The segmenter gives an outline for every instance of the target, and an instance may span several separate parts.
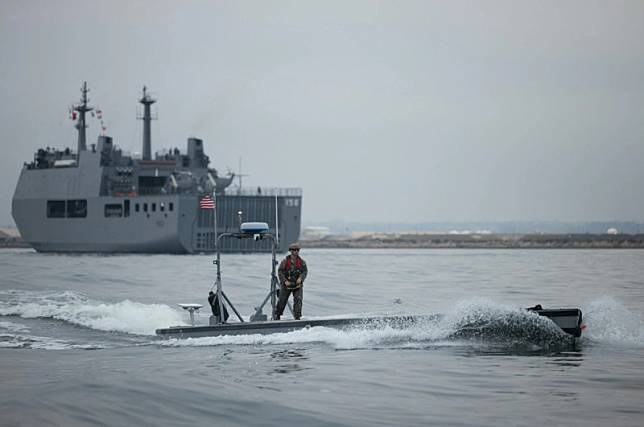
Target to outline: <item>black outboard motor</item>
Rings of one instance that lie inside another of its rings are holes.
[[[527,308],[527,310],[549,318],[550,319],[565,332],[575,337],[580,337],[585,327],[582,323],[582,311],[578,308],[552,309],[543,309],[541,305],[538,304],[533,307]]]

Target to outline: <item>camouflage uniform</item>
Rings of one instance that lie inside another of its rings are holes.
[[[277,320],[281,316],[287,303],[289,296],[292,292],[294,302],[293,313],[296,320],[300,319],[302,312],[303,290],[303,284],[308,272],[307,266],[305,261],[297,255],[293,260],[289,254],[280,264],[278,270],[278,275],[281,286],[276,312]],[[301,278],[302,283],[299,285],[296,284],[297,278]],[[286,280],[290,282],[289,288],[285,284]]]

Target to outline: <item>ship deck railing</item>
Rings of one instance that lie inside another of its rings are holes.
[[[261,187],[243,187],[241,188],[227,188],[224,195],[237,196],[265,196],[276,197],[274,196],[283,197],[302,197],[302,188],[289,188],[267,187],[269,188]]]
[[[225,194],[227,196],[246,196],[287,197],[302,197],[302,188],[272,188],[256,187],[254,188],[247,188],[237,189],[239,188],[226,189]],[[138,192],[138,196],[161,196],[177,194],[200,194],[194,189],[188,189],[177,192],[172,190],[168,191],[165,187],[139,187]],[[111,188],[111,194],[121,196],[129,190],[130,186],[122,188]]]

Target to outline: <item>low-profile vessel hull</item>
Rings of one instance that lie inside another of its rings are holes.
[[[402,328],[424,322],[435,322],[444,316],[437,314],[435,315],[411,315],[353,318],[258,321],[226,323],[200,326],[179,326],[160,329],[156,330],[157,335],[167,338],[213,337],[227,335],[245,335],[283,333],[316,327],[324,327],[340,329],[360,328],[379,328],[383,327]],[[576,308],[568,309],[547,309],[529,310],[540,316],[548,318],[564,332],[576,338],[581,336],[583,328],[581,310]],[[487,324],[467,324],[459,326],[458,334],[476,335],[486,330]]]

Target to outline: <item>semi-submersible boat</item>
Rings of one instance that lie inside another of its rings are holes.
[[[289,244],[297,240],[300,232],[302,192],[300,188],[232,188],[233,172],[221,177],[211,166],[202,139],[188,138],[186,153],[175,148],[167,152],[151,155],[151,106],[156,102],[144,88],[140,102],[143,106],[143,144],[141,158],[124,154],[114,143],[112,137],[101,134],[96,143],[87,148],[86,133],[88,114],[101,118],[101,113],[88,104],[87,86],[84,82],[80,103],[74,105],[71,111],[78,134],[77,150],[39,149],[31,162],[24,164],[12,200],[12,215],[24,241],[42,252],[105,252],[176,253],[215,252],[216,235],[238,229],[240,222],[262,219],[270,224],[271,232],[279,236],[279,251],[285,251]],[[269,252],[274,249],[267,240],[252,244],[245,240],[228,240],[220,250],[224,252]]]
[[[277,240],[265,222],[242,223],[239,231],[220,234],[218,240],[246,241],[251,244],[264,241],[270,243],[272,250],[272,267],[269,293],[246,322],[223,290],[221,275],[221,258],[218,250],[215,262],[217,269],[213,315],[209,319],[209,325],[196,325],[194,314],[204,305],[192,303],[179,305],[190,313],[191,326],[174,326],[155,330],[158,336],[165,338],[211,337],[215,336],[284,333],[319,326],[341,329],[346,329],[358,327],[375,328],[386,326],[400,328],[424,322],[433,322],[442,319],[441,314],[427,315],[402,315],[377,317],[285,320],[276,320],[276,305],[279,286],[276,269],[278,263],[276,258]],[[578,308],[544,309],[539,305],[525,309],[529,313],[549,319],[559,328],[575,340],[580,337],[585,327],[582,322],[582,311]],[[467,322],[459,327],[455,332],[457,336],[483,336],[505,331],[494,331],[505,326],[496,324],[493,318],[488,321]],[[235,315],[238,320],[229,322],[223,313],[227,313],[229,308]],[[270,317],[262,312],[269,300],[272,308]],[[523,336],[530,335],[526,328],[520,328],[514,333]],[[288,306],[292,313],[290,302]]]

